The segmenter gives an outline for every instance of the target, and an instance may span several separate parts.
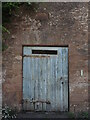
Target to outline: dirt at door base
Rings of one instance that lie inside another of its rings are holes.
[[[26,113],[22,112],[24,113],[19,113],[17,116],[17,118],[22,118],[20,119],[25,118],[23,119],[27,118],[25,119],[30,118],[68,118],[68,112],[24,112]]]

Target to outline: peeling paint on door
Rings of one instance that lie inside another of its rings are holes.
[[[23,50],[23,108],[24,110],[39,111],[68,111],[68,48],[66,47],[24,47]],[[37,54],[33,54],[32,51],[33,50],[38,51]],[[41,52],[41,49],[42,50],[44,51]],[[58,52],[53,52],[56,51]],[[40,54],[39,53],[40,50]],[[45,52],[46,50],[46,54]]]

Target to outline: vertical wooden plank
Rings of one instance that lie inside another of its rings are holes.
[[[57,90],[58,92],[57,84],[57,80],[58,82],[57,77],[57,58],[56,56],[55,65],[55,72],[56,76],[55,80],[56,84],[55,82],[56,88],[56,93],[55,91],[56,97],[55,99],[56,103],[55,102],[56,106],[55,104],[56,111],[58,111],[57,107],[58,107],[57,101],[58,102],[57,100],[58,98]]]
[[[47,67],[47,88],[46,101],[50,101],[49,102],[51,101],[50,95],[51,93],[50,88],[51,76],[50,78],[51,74],[50,75],[51,68],[50,61],[50,57],[48,57],[47,60],[48,60]],[[46,110],[49,111],[50,111],[50,104],[46,104]]]
[[[53,59],[53,87],[54,99],[53,103],[54,101],[53,105],[54,105],[53,111],[56,111],[56,56],[54,56]]]
[[[60,81],[61,89],[60,93],[61,91],[60,95],[61,99],[60,103],[61,101],[60,105],[61,103],[61,110],[59,111],[63,111],[63,101],[64,103],[63,98],[63,83],[62,85],[63,79],[63,67],[62,69],[63,65],[63,48],[61,48],[61,53],[60,51],[61,55],[60,54],[61,58],[61,64],[60,62],[61,66],[61,76]]]
[[[44,75],[45,73],[44,84],[44,93],[45,97],[44,95],[44,100],[46,101],[46,95],[47,87],[46,89],[47,82],[46,84],[47,80],[47,58],[43,58],[45,59],[45,71]],[[44,105],[46,111],[46,103]]]
[[[63,79],[64,83],[63,88],[64,86],[64,99],[63,97],[64,101],[64,111],[67,111],[68,109],[68,49],[67,48],[63,48]]]
[[[33,101],[35,98],[35,84],[34,73],[35,71],[34,70],[35,64],[36,66],[34,58],[30,57],[31,61],[30,67],[30,71],[31,75],[30,73],[31,78],[30,76],[30,82],[31,84],[30,89],[31,99],[29,100]],[[31,103],[32,109],[33,111],[35,107],[33,103],[33,102]]]
[[[35,77],[36,75],[35,88],[35,99],[33,100],[37,101],[38,99],[38,74],[39,70],[38,72],[39,66],[38,67],[39,58],[35,58],[36,62],[36,73]],[[35,103],[35,110],[37,110],[37,103]]]
[[[38,99],[40,101],[42,101],[42,89],[41,91],[42,87],[42,78],[41,80],[42,76],[42,58],[43,57],[39,58],[39,82],[38,80],[39,84],[38,82],[39,86],[38,85],[39,89],[37,90],[39,90],[39,94]],[[39,106],[38,111],[41,111],[42,109],[42,102],[39,102]]]
[[[46,102],[48,98],[48,71],[49,73],[48,68],[48,58],[46,58]],[[46,105],[46,111],[47,109],[47,103]]]
[[[63,73],[63,102],[64,100],[63,107],[63,111],[66,111],[68,108],[68,55],[67,48],[63,48],[63,57],[62,55],[63,59],[63,65],[62,63],[63,68],[62,66]]]
[[[25,100],[28,96],[27,97],[28,93],[28,92],[26,88],[28,87],[28,76],[26,75],[28,75],[26,71],[27,69],[27,64],[28,60],[29,59],[25,58],[24,58],[23,62],[24,60],[23,67],[23,72],[24,70],[23,77],[23,96]]]
[[[46,58],[42,58],[42,92],[41,90],[42,94],[42,98],[43,102],[47,101],[46,100],[46,78],[47,74],[46,63]],[[46,111],[46,103],[44,103],[42,105],[42,110],[45,111]]]
[[[44,77],[43,79],[44,73],[44,67],[45,63],[44,65],[44,59],[42,57],[41,63],[41,67],[42,65],[41,70],[41,99],[44,100],[44,91],[43,93],[44,89]],[[41,105],[42,109],[42,111],[44,111],[44,107],[42,103],[42,107]]]
[[[63,81],[62,88],[63,86],[63,111],[65,111],[65,91],[66,93],[65,88],[65,74],[66,70],[64,69],[66,68],[65,64],[66,66],[65,61],[66,58],[65,53],[65,48],[62,48],[62,58],[63,60],[62,65],[62,69]]]
[[[54,86],[54,57],[52,55],[52,111],[54,111],[55,107],[55,102],[54,104],[55,100],[54,91],[55,91]]]
[[[25,57],[23,61],[24,62],[23,65],[23,99],[25,99],[26,100],[27,98],[26,107],[27,111],[28,109],[30,97],[30,94],[28,90],[30,86],[30,84],[28,84],[30,79],[29,80],[30,74],[29,76],[30,71],[30,67],[27,66],[31,64],[28,63],[30,63],[30,59]],[[28,71],[28,72],[27,73],[27,71]]]
[[[67,73],[66,82],[66,88],[65,86],[66,90],[64,91],[67,91],[66,95],[65,95],[67,100],[66,103],[65,107],[65,111],[68,111],[68,96],[69,98],[68,94],[69,90],[68,92],[68,81],[69,83],[68,76],[68,72],[69,74],[68,69],[68,48],[66,48],[66,69],[67,67],[66,75]]]
[[[49,100],[48,99],[48,72],[49,74],[48,67],[48,57],[44,58],[46,59],[46,73],[45,78],[46,76],[45,84],[46,88],[45,86],[46,96],[45,101]],[[47,110],[47,103],[45,103],[45,107]]]
[[[52,77],[53,73],[52,74],[53,68],[52,70],[53,66],[52,61],[52,56],[50,60],[51,64],[51,71],[50,69],[51,73],[51,76],[50,87],[51,99],[50,103],[51,101],[51,107],[50,111],[52,111],[52,106],[53,108],[52,104],[53,106],[53,75]]]
[[[40,63],[40,58],[38,58],[38,101],[40,98],[40,68],[41,70],[40,66],[41,68]]]
[[[32,99],[34,102],[37,98],[38,94],[36,89],[37,87],[37,76],[38,78],[37,74],[38,76],[37,71],[37,59],[33,57],[32,58],[32,80],[31,78],[32,84]],[[33,103],[33,108],[35,111],[35,103]]]
[[[59,80],[60,82],[59,78],[60,77],[59,70],[60,72],[59,68],[58,70],[59,64],[58,62],[61,60],[58,61],[58,57],[57,55],[56,64],[56,111],[60,111],[60,92],[59,87],[60,86],[59,83],[60,85]]]
[[[57,109],[60,111],[62,111],[62,88],[61,84],[62,72],[62,48],[59,48],[58,51],[58,57],[57,66],[58,64],[57,71],[57,82],[58,80],[57,85],[57,94],[58,94],[57,98],[57,102],[58,106]]]
[[[52,91],[53,87],[52,72],[52,55],[50,58],[50,103],[49,108],[50,106],[49,111],[52,111],[53,97],[53,91],[52,93],[53,89]]]
[[[27,86],[25,85],[27,85],[25,81],[26,71],[26,61],[24,57],[23,60],[23,100],[27,99],[26,98],[26,93],[25,95],[26,91],[25,89]],[[26,110],[27,108],[26,107],[25,100],[23,103],[23,109]]]
[[[48,63],[48,72],[49,70],[48,75],[48,102],[49,100],[50,104],[48,104],[48,111],[50,111],[51,107],[51,90],[50,92],[51,88],[51,79],[52,81],[51,76],[51,58],[49,58]]]
[[[50,59],[50,65],[51,63],[50,68],[51,68],[50,71],[50,98],[51,106],[50,104],[51,108],[51,111],[55,111],[56,109],[56,56],[51,56]]]
[[[41,101],[42,101],[46,100],[44,99],[45,95],[43,91],[44,91],[44,86],[45,88],[44,83],[44,69],[45,65],[44,62],[44,58],[42,56],[41,61],[41,74],[40,72],[41,79],[41,83],[40,84],[41,88],[41,92],[40,90],[41,94]],[[41,104],[41,110],[44,111],[45,111],[45,108],[43,102]]]
[[[30,85],[28,89],[29,94],[30,98],[29,96],[30,101],[30,105],[29,110],[34,110],[34,104],[32,102],[35,98],[35,94],[34,96],[35,92],[35,84],[34,86],[35,82],[35,64],[36,66],[35,59],[33,57],[29,57],[30,60],[28,64],[28,68],[30,68],[30,70],[27,69],[28,77],[29,75],[28,80],[29,80],[28,85]],[[29,66],[29,64],[30,64],[30,65]]]
[[[30,102],[31,94],[32,93],[30,89],[31,89],[31,81],[30,76],[31,78],[30,69],[30,58],[28,56],[27,61],[28,59],[27,64],[27,72],[28,70],[27,74],[27,78],[28,84],[27,82],[28,86],[28,90],[30,91],[27,91],[27,100],[28,98],[27,105],[27,110],[32,110]]]
[[[64,111],[64,76],[65,72],[64,63],[64,58],[65,60],[64,55],[64,48],[62,48],[62,78],[61,82],[62,90],[62,109],[63,107],[62,111]]]
[[[24,57],[23,60],[23,99],[28,101],[26,102],[24,102],[24,106],[26,110],[31,109],[29,108],[30,106],[30,92],[28,90],[30,87],[30,83],[29,85],[30,81],[30,58]],[[31,53],[31,49],[26,47],[24,47],[23,51],[23,55],[30,55]],[[27,73],[27,71],[28,71],[28,72]]]
[[[26,67],[26,65],[25,61],[26,63],[25,58],[23,58],[23,99],[25,99],[25,94],[26,96],[25,91],[26,84],[25,80],[26,72],[25,73]]]

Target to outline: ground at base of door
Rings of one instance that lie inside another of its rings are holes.
[[[56,112],[28,112],[24,113],[21,113],[17,115],[17,118],[27,118],[25,119],[30,118],[68,118],[68,113],[64,112],[66,113]]]

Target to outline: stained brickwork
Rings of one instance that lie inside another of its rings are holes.
[[[22,7],[20,9],[12,18],[12,22],[8,25],[7,26],[11,34],[7,39],[6,42],[8,46],[8,47],[3,53],[3,105],[7,104],[8,105],[14,107],[12,108],[17,107],[20,111],[22,108],[22,45],[64,45],[62,46],[68,45],[69,51],[69,105],[70,111],[79,111],[83,110],[87,111],[88,109],[88,25],[87,21],[88,15],[88,3],[81,3],[77,2],[79,3],[39,3],[37,11],[32,13],[28,10],[28,11]]]

